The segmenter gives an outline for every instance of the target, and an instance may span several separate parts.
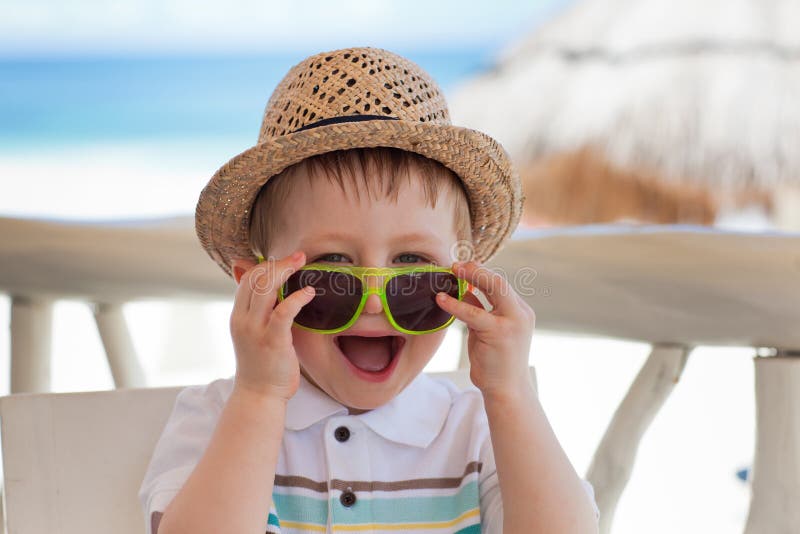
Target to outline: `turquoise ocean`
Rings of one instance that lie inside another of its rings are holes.
[[[0,154],[82,146],[91,144],[164,143],[174,146],[186,145],[187,151],[210,141],[224,152],[252,145],[257,136],[264,107],[273,89],[289,68],[304,58],[306,53],[285,53],[270,55],[139,57],[102,57],[0,60]],[[491,51],[479,49],[441,52],[427,51],[404,54],[432,74],[446,93],[462,80],[489,66]]]

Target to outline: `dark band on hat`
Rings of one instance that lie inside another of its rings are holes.
[[[352,122],[357,122],[373,120],[400,120],[399,118],[376,115],[369,115],[360,114],[356,115],[351,115],[334,117],[320,120],[291,131],[290,133],[295,133],[317,127],[333,124]]]

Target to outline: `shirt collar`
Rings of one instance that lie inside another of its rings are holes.
[[[343,415],[348,413],[347,408],[336,401],[311,383],[301,374],[299,388],[293,397],[288,401],[286,414],[285,425],[287,429],[297,431],[305,429],[330,416],[338,414]]]
[[[415,378],[401,393],[384,405],[365,413],[353,417],[360,420],[383,438],[399,443],[423,448],[428,446],[440,432],[448,416],[452,400],[448,387],[422,373]],[[287,429],[298,431],[309,427],[333,415],[344,415],[348,413],[347,408],[336,401],[310,383],[301,374],[301,382],[297,392],[288,402],[285,425]]]

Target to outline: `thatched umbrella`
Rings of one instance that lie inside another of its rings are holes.
[[[461,87],[451,98],[454,121],[490,132],[507,147],[522,169],[523,179],[535,183],[549,157],[576,158],[589,149],[609,165],[631,175],[615,183],[666,183],[677,189],[655,192],[663,204],[678,201],[691,205],[699,199],[694,214],[705,211],[701,197],[682,199],[681,187],[705,186],[723,211],[749,201],[778,209],[787,202],[787,193],[773,194],[779,189],[800,185],[800,31],[800,2],[787,0],[583,0],[505,52],[493,68]],[[612,194],[616,189],[613,183],[605,190]],[[703,222],[692,214],[688,220]],[[555,186],[569,188],[556,180]]]
[[[678,222],[708,225],[714,222],[716,214],[716,202],[705,188],[691,185],[667,183],[657,173],[626,169],[612,163],[596,150],[584,148],[576,151],[558,153],[535,162],[529,162],[523,169],[523,189],[526,196],[522,224],[529,226],[541,226],[545,225],[603,223],[629,219],[665,224]]]
[[[520,168],[528,200],[524,216],[528,224],[596,222],[622,218],[662,222],[709,222],[703,218],[753,203],[773,210],[777,225],[800,227],[800,28],[800,1],[788,0],[582,0],[501,55],[494,68],[464,85],[451,99],[453,121],[488,132],[506,146]],[[755,359],[759,435],[747,532],[790,531],[800,518],[785,512],[800,498],[797,414],[783,411],[786,399],[800,390],[800,368],[796,340],[789,340],[788,350],[777,350],[781,357]],[[687,353],[657,354],[657,341],[675,338],[652,337],[654,350],[611,423],[594,459],[616,469],[591,468],[589,478],[597,486],[603,531],[607,533],[641,435],[668,394],[667,384],[654,379],[659,376],[678,381]],[[767,307],[779,302],[778,293],[797,291],[796,244],[779,243],[789,275],[772,296],[762,292],[774,255],[757,253],[752,270],[754,285],[729,285],[714,296],[703,292],[746,266],[743,256],[732,256],[704,274],[700,266],[731,238],[708,233],[708,243],[687,258],[693,289],[680,298],[688,311],[691,298],[706,305],[725,302],[729,313],[742,314],[747,307],[740,297],[747,293]],[[666,305],[680,291],[681,273],[674,268],[693,240],[678,235],[672,247],[654,250],[652,240],[638,245],[638,257],[651,259],[663,253],[649,274],[663,270],[665,279],[638,282],[626,269],[625,257],[596,237],[582,246],[606,252],[615,283],[632,290],[631,306],[637,308],[645,294],[661,291],[656,307]],[[732,250],[743,250],[748,239],[756,251],[775,237],[756,233],[749,238],[733,237]],[[727,320],[713,313],[696,318],[706,334]],[[552,302],[538,302],[535,308],[543,324]],[[585,290],[601,292],[606,282],[593,276]],[[797,324],[790,307],[776,313],[777,318]],[[576,318],[586,306],[574,304],[563,312]],[[506,269],[515,264],[512,257],[499,257],[496,263]],[[601,304],[613,310],[621,302],[600,298]],[[650,313],[641,313],[646,325],[660,322]],[[784,342],[753,340],[780,349]],[[564,262],[562,270],[577,269],[575,262]],[[675,331],[686,334],[692,328],[688,323]],[[586,320],[598,320],[606,311],[598,311]],[[536,258],[524,253],[520,261],[531,262]],[[710,341],[697,338],[686,346]]]

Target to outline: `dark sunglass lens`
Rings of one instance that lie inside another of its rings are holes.
[[[343,326],[351,319],[359,304],[363,293],[361,281],[350,274],[309,269],[295,272],[287,280],[284,286],[284,297],[305,286],[312,285],[316,290],[316,296],[307,304],[303,306],[295,319],[296,323],[309,328],[324,330],[331,330]]]
[[[386,297],[392,315],[399,326],[412,331],[426,331],[442,326],[451,318],[450,314],[441,309],[435,301],[435,297],[438,292],[444,292],[458,299],[458,281],[455,275],[445,272],[418,272],[394,277],[388,283],[386,289]]]

